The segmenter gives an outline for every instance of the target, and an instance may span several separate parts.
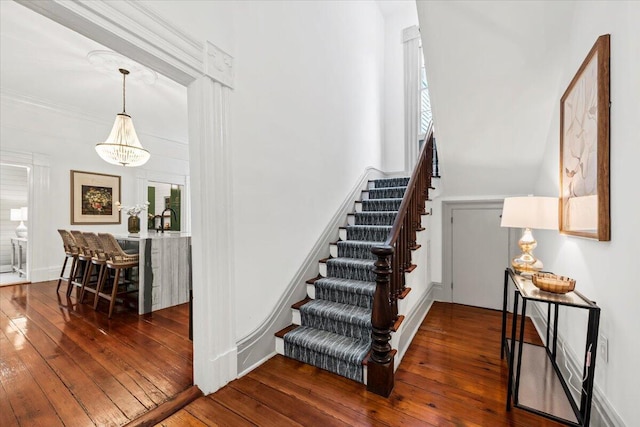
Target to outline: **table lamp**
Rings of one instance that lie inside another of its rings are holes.
[[[511,261],[511,265],[516,272],[522,275],[531,275],[543,268],[543,263],[534,257],[532,251],[536,248],[537,243],[533,236],[532,229],[547,229],[558,230],[558,199],[551,197],[540,197],[528,196],[526,197],[513,197],[505,198],[502,213],[501,227],[524,228],[523,233],[518,243],[522,253]]]
[[[27,238],[27,228],[24,223],[28,218],[28,212],[27,207],[21,207],[23,208],[10,209],[10,221],[20,221],[20,223],[17,227],[15,231],[17,236],[23,238]]]

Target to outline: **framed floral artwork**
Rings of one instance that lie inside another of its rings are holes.
[[[560,194],[561,199],[559,217],[560,233],[606,241],[610,240],[609,164],[610,110],[610,35],[602,35],[598,39],[583,62],[561,99],[560,120]]]
[[[116,206],[116,202],[120,200],[120,176],[95,173],[71,170],[71,224],[121,224],[121,218],[120,213]]]

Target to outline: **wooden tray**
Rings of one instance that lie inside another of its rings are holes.
[[[560,276],[550,273],[535,273],[532,278],[533,284],[541,290],[553,293],[564,294],[573,291],[575,288],[576,281],[568,277]]]

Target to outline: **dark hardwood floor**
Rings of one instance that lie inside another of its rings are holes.
[[[100,306],[97,313],[89,304],[77,304],[75,298],[66,298],[63,285],[60,293],[56,294],[56,282],[43,282],[33,284],[1,287],[0,293],[0,426],[120,426],[136,418],[192,385],[192,345],[188,338],[188,304],[155,312],[151,315],[139,316],[131,309],[121,306],[110,321],[106,316],[106,306]]]
[[[0,288],[0,426],[121,426],[138,417],[186,389],[192,384],[192,346],[188,338],[188,307],[184,305],[142,316],[123,308],[109,321],[104,310],[96,312],[89,306],[57,296],[54,281]],[[396,386],[389,399],[368,393],[363,385],[277,355],[255,370],[211,395],[196,400],[157,425],[166,426],[245,426],[325,425],[374,426],[425,425],[486,426],[543,426],[556,424],[518,409],[506,413],[505,406],[507,368],[499,353],[501,316],[499,312],[451,304],[435,303],[422,325],[396,374]],[[526,334],[529,342],[540,342],[530,324]]]
[[[488,426],[554,426],[558,424],[518,409],[507,412],[505,408],[507,370],[505,362],[500,359],[501,312],[443,303],[435,303],[422,325],[396,373],[396,384],[389,400],[367,392],[363,385],[281,356],[276,356],[244,377],[234,381],[214,394],[196,400],[158,425],[167,427],[188,426],[280,426],[291,425],[314,426]],[[533,326],[529,323],[525,339],[530,342],[540,343]]]

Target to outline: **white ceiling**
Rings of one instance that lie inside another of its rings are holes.
[[[122,110],[122,78],[116,63],[113,70],[108,72],[96,69],[86,57],[91,51],[109,49],[14,2],[1,0],[0,5],[0,89],[2,96],[60,108],[112,124],[116,114]],[[152,85],[145,83],[133,72],[127,78],[127,113],[131,115],[141,140],[145,134],[183,143],[187,143],[187,97],[186,88],[161,75]]]

